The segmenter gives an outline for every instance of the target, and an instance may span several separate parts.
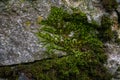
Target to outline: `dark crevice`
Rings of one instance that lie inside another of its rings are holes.
[[[120,25],[120,13],[116,8],[115,11],[117,14],[118,18],[118,22]]]

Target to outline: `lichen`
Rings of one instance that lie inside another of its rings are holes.
[[[43,19],[43,17],[42,16],[38,16],[37,21],[36,19],[37,24],[40,24]]]
[[[25,26],[29,27],[31,24],[31,22],[30,21],[26,21],[25,24]]]

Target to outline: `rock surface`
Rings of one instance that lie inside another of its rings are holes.
[[[34,34],[36,33],[39,26],[37,23],[39,16],[43,16],[45,18],[47,15],[50,8],[49,4],[45,2],[43,1],[45,0],[39,0],[39,2],[32,2],[19,0],[15,1],[16,0],[11,0],[5,4],[3,2],[3,10],[0,11],[0,45],[0,66],[3,65],[9,65],[16,64],[24,62],[31,62],[35,60],[38,60],[42,58],[42,56],[44,49],[42,48],[40,43],[38,43],[38,39],[36,35]],[[2,3],[1,1],[0,3]],[[35,8],[34,6],[35,4]]]
[[[115,73],[113,78],[111,79],[114,80],[120,80],[120,66]]]
[[[120,66],[120,46],[117,44],[109,43],[105,43],[106,49],[107,49],[106,52],[108,56],[108,62],[106,66],[112,74],[116,73],[117,70]]]
[[[3,2],[0,1],[0,66],[7,65],[19,64],[20,63],[32,62],[36,60],[40,60],[44,58],[45,58],[44,53],[45,49],[42,46],[38,39],[38,38],[35,33],[37,32],[39,27],[40,27],[39,22],[47,17],[50,11],[50,7],[53,6],[60,6],[65,8],[69,10],[70,12],[70,7],[76,7],[78,8],[86,14],[90,23],[93,19],[94,20],[100,24],[100,19],[103,14],[107,14],[106,13],[100,2],[100,0],[74,0],[76,1],[72,0],[6,0],[6,3],[5,1]]]

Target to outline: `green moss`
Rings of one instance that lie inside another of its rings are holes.
[[[103,14],[101,21],[101,25],[98,29],[99,33],[98,35],[101,40],[105,42],[107,41],[111,41],[113,38],[114,37],[113,32],[111,28],[111,27],[113,23],[112,21],[108,16],[104,15]]]
[[[15,80],[16,79],[18,75],[16,75],[14,70],[10,67],[0,67],[0,78],[6,78],[4,79],[8,78],[10,80]]]
[[[115,42],[119,44],[120,44],[120,39],[118,37]]]
[[[51,12],[50,14],[46,20],[42,20],[41,24],[44,26],[40,28],[40,32],[38,33],[37,34],[40,39],[40,41],[42,41],[47,50],[46,53],[48,53],[51,55],[53,55],[54,54],[56,50],[65,52],[68,55],[61,57],[50,57],[52,58],[48,60],[44,60],[36,62],[29,64],[23,64],[15,66],[15,68],[14,69],[8,68],[11,69],[6,71],[10,72],[11,70],[16,73],[23,71],[21,72],[23,72],[29,76],[34,76],[36,80],[110,80],[111,76],[110,75],[107,71],[106,69],[103,65],[106,61],[107,60],[107,56],[104,54],[103,43],[96,37],[98,37],[96,33],[97,29],[96,24],[94,23],[89,23],[87,22],[87,18],[85,14],[79,11],[76,12],[76,11],[70,14],[66,11],[61,8],[53,7],[51,8]],[[15,77],[19,75],[17,74],[12,74],[9,76],[6,77],[8,78]],[[4,72],[7,70],[1,68],[0,73]],[[74,35],[70,36],[70,35],[72,31]],[[5,72],[4,76],[8,75]],[[2,75],[3,74],[0,74],[0,78]]]
[[[96,37],[98,37],[96,33],[97,29],[96,24],[94,23],[88,23],[86,15],[80,11],[75,11],[72,13],[70,14],[66,11],[61,8],[53,7],[52,6],[51,13],[46,20],[43,20],[42,23],[44,26],[44,28],[43,26],[38,34],[38,35],[41,41],[43,42],[47,49],[48,50],[47,53],[54,54],[54,50],[58,50],[63,51],[67,53],[68,57],[64,58],[63,57],[63,61],[59,63],[62,66],[57,70],[61,77],[56,77],[59,79],[64,79],[66,80],[73,79],[77,80],[80,75],[84,75],[83,77],[79,78],[80,80],[84,79],[89,80],[91,79],[92,80],[95,78],[95,80],[99,78],[100,80],[104,79],[107,80],[108,76],[106,79],[101,73],[101,70],[100,72],[96,70],[98,68],[93,68],[93,66],[99,66],[103,67],[100,69],[104,68],[102,65],[106,60],[107,59],[105,54],[104,53],[103,49],[103,45],[101,41]],[[91,67],[92,70],[96,72],[97,77],[89,76],[93,74],[92,73],[86,68]],[[107,27],[112,24],[108,22],[107,23],[103,23],[103,25],[105,24],[109,24],[105,26],[107,29]],[[82,69],[87,69],[85,71],[83,70],[84,71],[84,73],[80,72],[82,71]],[[73,36],[69,36],[71,32],[73,32]],[[55,65],[58,67],[58,64]],[[100,73],[100,74],[97,75],[97,73]],[[105,31],[107,32],[108,29]],[[60,74],[59,71],[59,69],[60,70]],[[72,77],[69,76],[73,75],[72,76]],[[67,62],[66,60],[67,58]],[[105,70],[104,71],[105,73]]]
[[[0,68],[1,69],[0,72],[0,77],[4,78],[8,78],[10,80],[16,80],[14,79],[18,78],[18,73],[20,72],[24,72],[27,76],[31,77],[29,76],[35,76],[33,77],[37,80],[97,80],[95,79],[100,80],[110,80],[110,76],[109,73],[106,72],[106,69],[91,56],[92,59],[90,61],[88,58],[84,58],[87,56],[83,54],[85,56],[74,57],[76,56],[70,56],[59,58],[48,60],[46,60],[35,62],[31,64],[24,64],[18,65],[13,69],[9,67]],[[80,58],[82,59],[79,59]]]
[[[9,0],[0,0],[0,2],[2,2],[7,5],[8,5]]]
[[[102,3],[104,7],[106,10],[106,11],[110,12],[114,10],[118,7],[118,4],[116,0],[102,0]]]

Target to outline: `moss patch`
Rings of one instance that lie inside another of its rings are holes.
[[[0,74],[1,72],[0,77],[3,77],[11,79],[11,78],[16,79],[18,78],[18,73],[20,72],[24,72],[28,77],[35,76],[33,77],[37,80],[110,80],[111,78],[110,74],[108,73],[106,68],[102,65],[106,62],[107,59],[107,56],[105,55],[103,47],[103,43],[99,39],[96,33],[97,31],[98,25],[97,25],[94,23],[88,23],[86,15],[80,11],[75,9],[74,8],[73,13],[70,14],[62,8],[53,7],[51,8],[51,12],[50,14],[46,20],[42,20],[41,24],[44,25],[40,28],[40,32],[38,33],[37,34],[40,39],[40,41],[42,41],[44,45],[47,50],[46,51],[47,54],[52,55],[55,53],[56,50],[66,52],[67,55],[63,57],[59,58],[60,57],[52,57],[51,55],[51,59],[49,60],[44,60],[25,65],[25,64],[18,65],[13,68],[9,67],[1,67]],[[9,73],[10,75],[7,74]]]
[[[107,10],[106,11],[110,12],[114,10],[118,7],[118,4],[116,0],[102,0],[103,7]]]
[[[113,24],[112,20],[108,17],[110,16],[103,15],[101,21],[101,25],[98,29],[99,33],[98,35],[100,39],[104,42],[109,41],[111,41],[113,38],[114,37],[113,32],[111,28],[111,27]]]

